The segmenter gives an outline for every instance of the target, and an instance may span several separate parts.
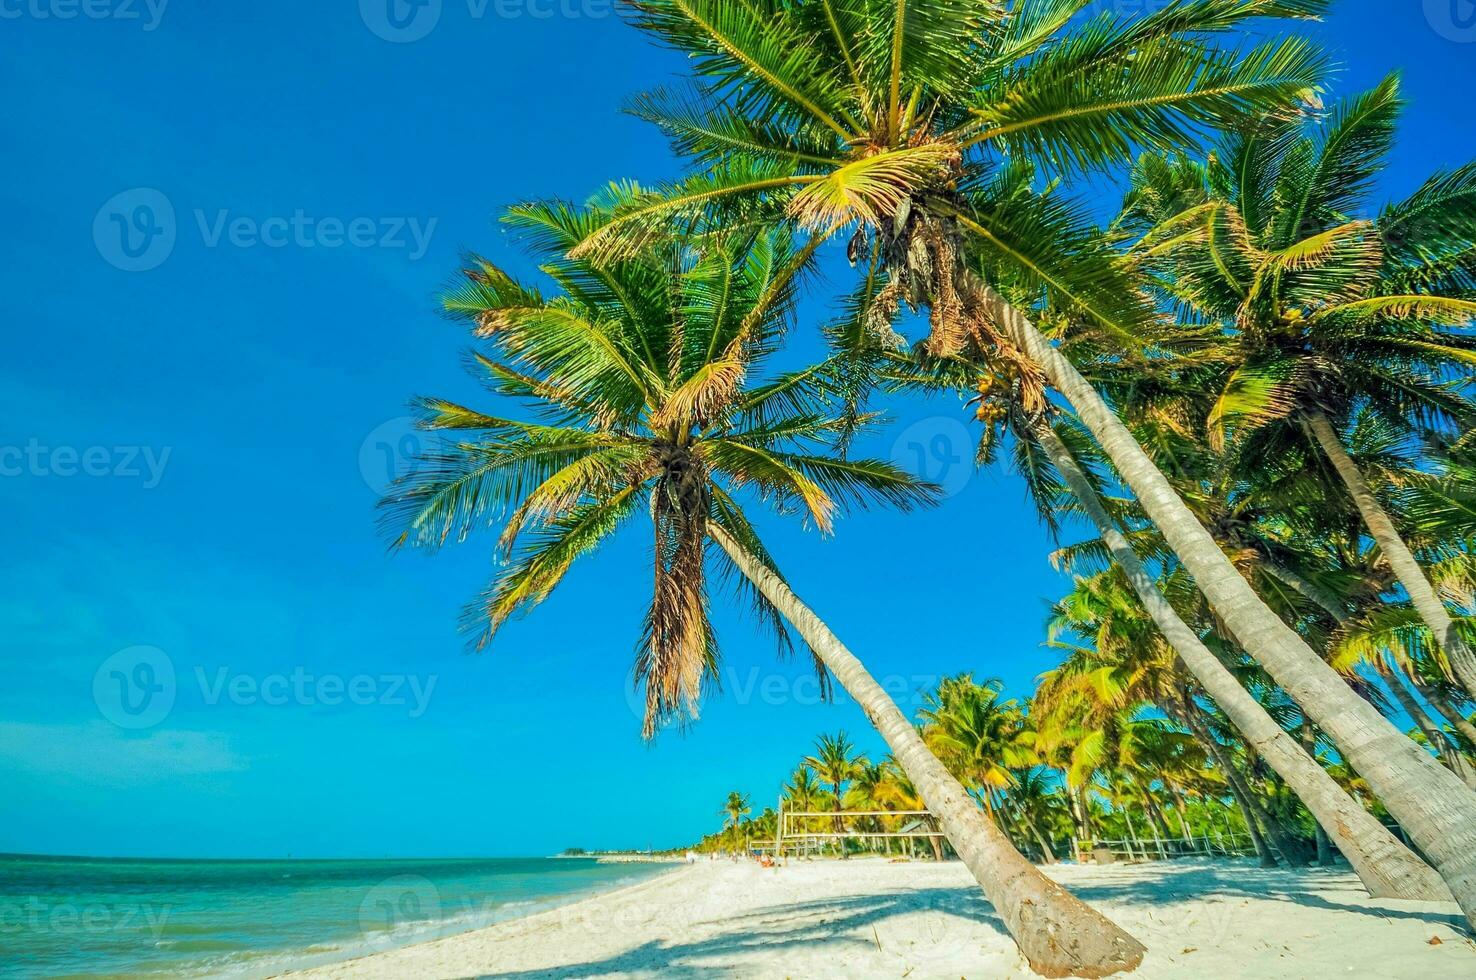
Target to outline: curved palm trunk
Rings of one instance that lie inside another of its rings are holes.
[[[1388,665],[1383,659],[1375,660],[1375,669],[1402,708],[1425,737],[1430,746],[1446,766],[1474,790],[1476,790],[1476,774],[1455,746],[1451,745],[1443,731],[1435,724],[1403,681],[1402,672]]]
[[[1193,837],[1189,825],[1187,807],[1182,792],[1172,781],[1165,779],[1165,785],[1172,799],[1179,821],[1182,839],[1192,843]]]
[[[1314,820],[1314,830],[1316,850],[1316,859],[1319,866],[1328,867],[1334,864],[1332,845],[1329,837],[1320,821]],[[1303,748],[1310,758],[1316,760],[1316,738],[1313,726],[1304,718],[1300,728],[1300,735]]]
[[[1246,754],[1247,764],[1246,771],[1239,774],[1242,784],[1246,786],[1249,793],[1248,800],[1271,843],[1284,861],[1293,867],[1310,863],[1302,841],[1290,833],[1284,821],[1270,811],[1266,802],[1272,794],[1260,792],[1253,780],[1254,775],[1251,764],[1258,755],[1251,744],[1241,738]]]
[[[989,288],[980,284],[987,314],[1039,366],[1051,383],[1074,407],[1157,528],[1236,639],[1329,736],[1441,874],[1471,924],[1476,928],[1476,796],[1456,777],[1359,698],[1321,658],[1259,598],[1102,397],[1028,319]]]
[[[1128,774],[1126,779],[1137,792],[1144,807],[1145,818],[1154,835],[1156,843],[1165,839],[1169,836],[1165,824],[1160,820],[1161,816],[1146,786],[1134,775]]]
[[[1093,523],[1154,622],[1189,671],[1241,733],[1299,797],[1342,852],[1372,896],[1443,900],[1448,891],[1437,874],[1351,797],[1275,721],[1172,607],[1106,510],[1101,499],[1072,454],[1046,420],[1035,422],[1035,435]]]
[[[1022,811],[1021,816],[1022,820],[1035,838],[1037,843],[1041,847],[1044,861],[1048,864],[1056,863],[1057,859],[1049,841],[1042,832],[1036,821]]]
[[[1138,967],[1146,950],[1134,938],[1033,867],[983,813],[961,785],[929,751],[916,730],[863,665],[777,575],[743,549],[718,526],[709,525],[709,534],[760,592],[779,609],[863,710],[881,735],[1004,922],[1033,970],[1048,977],[1101,977]]]
[[[1412,604],[1445,653],[1458,680],[1468,693],[1476,698],[1476,655],[1460,634],[1446,607],[1394,525],[1390,516],[1377,499],[1343,445],[1337,432],[1325,414],[1316,412],[1307,416],[1307,426],[1317,443],[1329,460],[1352,497],[1372,538],[1379,547],[1398,580],[1410,597]]]
[[[1462,715],[1440,691],[1433,686],[1423,682],[1418,676],[1412,676],[1411,680],[1419,692],[1465,740],[1470,750],[1476,751],[1476,726],[1466,717]]]
[[[1261,867],[1272,868],[1277,867],[1277,861],[1262,833],[1261,829],[1250,803],[1250,793],[1242,781],[1229,754],[1191,707],[1187,723],[1191,729],[1206,747],[1224,776],[1231,795],[1240,811]]]

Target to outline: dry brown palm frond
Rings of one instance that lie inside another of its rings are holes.
[[[729,406],[740,389],[746,376],[745,361],[740,357],[712,361],[704,365],[676,390],[666,398],[651,419],[651,426],[659,428],[684,424],[704,425]]]
[[[651,738],[664,720],[675,717],[680,721],[697,718],[703,681],[711,671],[712,661],[709,627],[705,608],[706,520],[707,507],[702,480],[686,470],[669,468],[652,497],[652,512],[655,534],[655,581],[644,641],[635,666],[636,680],[645,682],[646,698],[642,737]]]

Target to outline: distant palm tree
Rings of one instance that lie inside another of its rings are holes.
[[[716,669],[719,648],[708,615],[707,565],[716,559],[754,603],[755,615],[787,641],[787,623],[863,709],[907,772],[976,878],[1034,959],[1069,957],[1058,935],[1070,935],[1088,964],[1142,947],[1032,866],[982,814],[863,665],[788,587],[738,500],[745,492],[828,531],[839,507],[872,503],[909,507],[933,501],[938,492],[887,462],[836,455],[828,446],[843,425],[826,407],[826,375],[813,368],[756,381],[752,376],[777,344],[797,274],[819,241],[797,248],[784,230],[711,233],[603,265],[568,257],[568,250],[609,222],[606,212],[539,203],[513,210],[510,221],[530,238],[562,294],[547,298],[485,261],[475,260],[445,300],[448,313],[471,322],[494,355],[475,353],[471,365],[495,391],[529,402],[539,423],[496,417],[441,399],[421,400],[424,427],[462,436],[430,453],[385,502],[386,521],[401,544],[434,549],[506,517],[498,552],[507,562],[466,620],[485,644],[512,615],[546,599],[576,560],[643,513],[651,518],[654,588],[634,672],[645,689],[644,733],[695,715],[704,682]]]
[[[738,842],[737,833],[744,819],[751,811],[748,795],[735,791],[729,794],[725,803],[719,814],[725,816],[725,827],[732,834],[735,847]]]
[[[781,789],[781,795],[787,812],[815,812],[824,808],[830,808],[830,797],[817,780],[813,769],[807,764],[802,762],[796,769]],[[801,818],[795,828],[807,831],[811,826],[808,818]]]
[[[883,763],[885,775],[876,792],[879,799],[894,809],[904,811],[922,811],[928,808],[925,800],[906,772],[894,757],[889,756]],[[936,860],[942,861],[944,856],[941,842],[935,835],[927,838]],[[922,824],[932,831],[938,830],[936,817],[930,815],[922,819]]]
[[[1062,796],[1056,792],[1048,769],[1043,766],[1032,766],[1018,769],[1012,776],[1007,802],[1034,838],[1041,849],[1043,859],[1048,863],[1056,863],[1056,855],[1051,842]]]
[[[980,800],[992,819],[996,816],[997,796],[1014,784],[1014,769],[1033,761],[1030,734],[1024,725],[1024,715],[1014,699],[1002,699],[1003,682],[993,678],[979,685],[968,673],[944,679],[921,711],[924,738],[948,765],[978,791]]]
[[[805,758],[804,764],[812,768],[820,779],[830,784],[834,810],[838,815],[843,809],[846,785],[863,772],[866,764],[864,756],[856,753],[845,732],[841,731],[835,735],[821,735],[817,742],[815,754]],[[844,830],[841,818],[837,815],[833,822],[834,833],[840,833]],[[835,842],[840,853],[845,856],[844,839],[838,838]]]

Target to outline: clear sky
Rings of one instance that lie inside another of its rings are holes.
[[[467,247],[527,271],[493,220],[507,203],[550,194],[581,199],[613,177],[662,178],[675,166],[655,131],[618,112],[623,97],[682,68],[594,0],[434,0],[390,18],[386,1],[0,0],[0,204],[6,224],[0,276],[0,511],[5,515],[0,604],[0,851],[182,856],[348,856],[542,853],[566,847],[673,846],[714,828],[725,793],[739,788],[764,806],[818,731],[845,728],[870,751],[881,747],[853,704],[817,705],[804,664],[780,664],[734,609],[719,602],[725,684],[694,728],[643,745],[630,693],[630,661],[649,587],[647,541],[635,533],[580,566],[540,610],[508,627],[491,653],[467,655],[455,619],[490,571],[486,536],[434,557],[388,555],[374,528],[374,502],[404,444],[405,401],[418,392],[489,402],[459,368],[466,337],[435,314],[435,294]],[[795,586],[912,711],[915,691],[956,670],[1001,677],[1019,694],[1051,659],[1041,646],[1046,601],[1066,587],[1046,562],[1050,543],[1007,471],[969,475],[954,458],[969,451],[957,403],[898,406],[899,423],[867,448],[923,468],[957,493],[924,516],[859,515],[826,540],[774,522],[770,541]],[[1385,183],[1391,195],[1476,156],[1476,5],[1470,0],[1345,0],[1328,24],[1313,27],[1345,67],[1339,91],[1365,87],[1399,67],[1414,103]],[[808,355],[840,272],[807,296],[791,356]],[[1157,0],[1120,0],[1127,14],[1158,6]]]

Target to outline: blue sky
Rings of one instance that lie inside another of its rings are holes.
[[[568,847],[674,845],[713,828],[725,793],[740,788],[763,806],[818,731],[845,728],[868,750],[880,745],[852,704],[816,705],[803,663],[775,664],[769,643],[723,605],[717,618],[729,660],[698,725],[643,745],[629,692],[630,658],[647,594],[646,541],[634,534],[584,564],[539,611],[507,628],[491,653],[467,655],[455,619],[490,571],[486,537],[436,556],[387,556],[373,517],[388,462],[400,457],[406,399],[432,393],[487,403],[458,365],[467,339],[435,314],[435,294],[467,247],[526,271],[493,219],[507,203],[551,194],[580,199],[614,177],[668,177],[675,165],[655,132],[617,111],[625,94],[665,80],[682,66],[612,16],[604,0],[443,0],[434,20],[388,21],[375,0],[227,5],[133,0],[2,0],[0,198],[8,226],[0,286],[7,355],[0,363],[0,498],[7,546],[0,584],[0,851],[179,856],[348,856],[537,853]],[[969,475],[947,459],[967,449],[955,403],[898,406],[898,423],[868,448],[910,463],[921,445],[929,474],[957,491],[941,509],[919,516],[859,515],[824,540],[775,522],[770,541],[796,587],[902,700],[950,671],[1001,677],[1020,694],[1051,658],[1040,646],[1046,601],[1066,585],[1045,560],[1051,545],[1007,471]],[[1476,5],[1467,0],[1346,1],[1327,24],[1311,27],[1345,65],[1339,91],[1359,89],[1400,67],[1413,102],[1385,189],[1403,194],[1432,170],[1476,158]],[[806,298],[793,357],[809,353],[839,273]]]

